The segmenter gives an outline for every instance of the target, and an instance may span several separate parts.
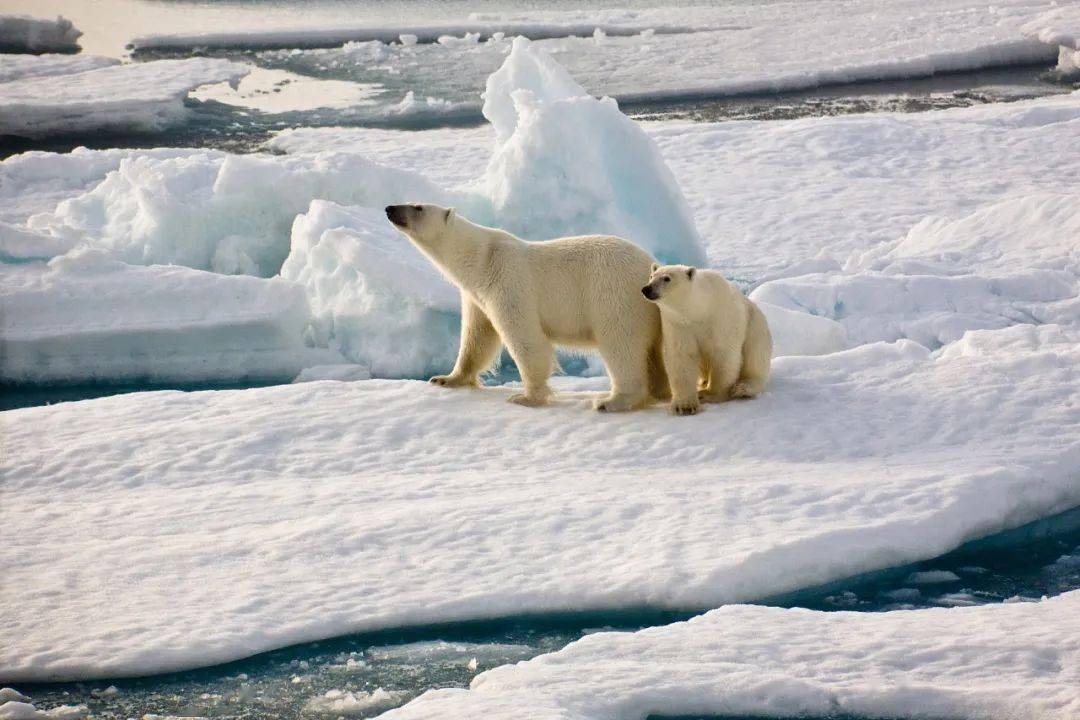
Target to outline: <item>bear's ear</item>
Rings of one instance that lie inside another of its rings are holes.
[[[655,261],[651,266],[651,273],[655,273],[659,268],[660,267],[657,262],[656,264]]]
[[[696,271],[695,268],[691,267],[687,269],[687,276],[688,280],[692,280],[694,276]]]
[[[444,215],[444,222],[449,222],[456,214],[456,210],[453,208],[447,208]]]

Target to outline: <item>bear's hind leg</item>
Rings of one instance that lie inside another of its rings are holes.
[[[607,396],[594,401],[594,409],[603,412],[622,412],[638,409],[648,404],[650,383],[649,370],[649,345],[646,339],[634,337],[633,335],[618,337],[615,331],[598,338],[598,346],[611,382],[611,391]]]
[[[434,376],[428,381],[434,384],[447,387],[478,386],[480,373],[490,368],[497,357],[501,347],[499,335],[489,319],[478,306],[462,294],[462,324],[459,351],[455,367],[449,375]]]
[[[740,375],[731,392],[731,398],[751,398],[763,393],[769,377],[772,352],[772,340],[765,316],[755,304],[749,303],[749,321],[746,336],[742,350],[742,365]]]
[[[742,361],[741,348],[720,347],[715,349],[709,359],[709,371],[707,387],[698,394],[702,402],[711,403],[723,402],[731,399],[732,389],[739,377]]]

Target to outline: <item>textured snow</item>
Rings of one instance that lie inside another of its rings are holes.
[[[72,74],[28,78],[0,84],[0,133],[36,138],[52,135],[96,132],[157,131],[182,122],[187,112],[182,102],[189,91],[203,84],[237,80],[248,73],[249,65],[205,57],[110,66]]]
[[[1074,328],[1022,326],[971,333],[935,354],[910,341],[868,345],[825,356],[777,359],[770,391],[759,400],[713,407],[695,418],[675,418],[661,408],[620,416],[599,416],[589,409],[592,392],[568,392],[542,412],[506,404],[510,388],[450,391],[413,381],[314,382],[240,391],[145,393],[5,412],[0,417],[5,437],[3,522],[5,582],[20,589],[18,602],[6,605],[0,677],[9,682],[140,674],[221,662],[275,647],[367,629],[534,612],[643,606],[697,608],[762,598],[847,576],[933,557],[963,542],[1080,504],[1080,408],[1066,400],[1080,393],[1080,336]],[[575,380],[598,391],[604,381]]]
[[[37,77],[72,74],[119,64],[119,59],[90,55],[74,55],[56,54],[34,55],[22,54],[6,55],[0,54],[0,83]]]
[[[0,14],[0,53],[37,53],[58,52],[65,53],[78,52],[79,46],[76,41],[82,34],[70,21],[60,16],[54,19],[40,18],[24,15]]]
[[[801,275],[764,283],[752,293],[753,299],[837,320],[842,323],[855,343],[910,338],[932,348],[958,340],[967,330],[1004,327],[1017,323],[1053,323],[1076,324],[1080,321],[1080,246],[1074,240],[1080,236],[1080,195],[1045,194],[1019,197],[991,204],[957,220],[931,217],[919,222],[902,239],[873,248],[856,261],[869,270]]]
[[[383,716],[386,720],[439,717],[448,720],[517,718],[603,720],[614,718],[642,720],[652,712],[672,716],[842,716],[916,718],[984,718],[988,720],[1068,720],[1080,715],[1080,591],[1040,602],[883,613],[820,612],[747,606],[726,606],[686,622],[629,633],[606,633],[587,636],[558,652],[477,675],[468,690],[435,690]]]
[[[284,280],[223,276],[175,266],[131,267],[98,251],[81,248],[50,261],[0,266],[0,358],[0,381],[28,383],[149,381],[175,382],[279,380],[287,381],[309,365],[342,362],[332,350],[308,348],[303,339],[311,316],[303,288]]]

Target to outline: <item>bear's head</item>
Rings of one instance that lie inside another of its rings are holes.
[[[420,246],[432,249],[436,246],[455,216],[455,211],[451,208],[446,208],[432,204],[404,204],[387,206],[385,210],[387,217],[394,226]]]
[[[642,293],[646,299],[660,305],[668,305],[677,306],[686,299],[691,291],[696,272],[695,268],[684,265],[671,265],[661,266],[653,264],[649,282],[642,289]]]

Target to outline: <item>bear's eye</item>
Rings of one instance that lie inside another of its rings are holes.
[[[671,281],[671,277],[669,276],[664,276],[663,279],[664,282],[667,283]]]

